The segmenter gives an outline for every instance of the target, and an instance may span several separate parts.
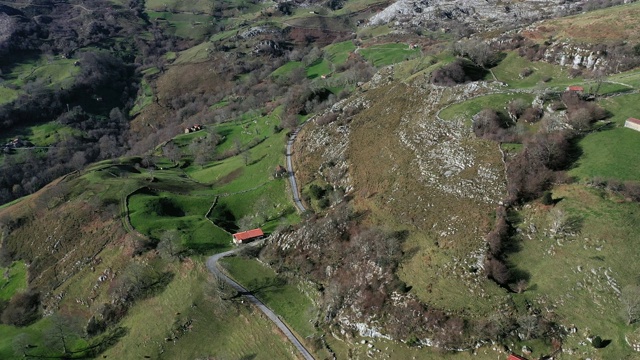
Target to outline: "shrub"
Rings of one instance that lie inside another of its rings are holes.
[[[527,122],[532,123],[536,122],[542,118],[543,112],[541,109],[534,107],[530,107],[526,109],[525,109],[519,119],[520,120]]]
[[[338,118],[338,114],[336,113],[330,112],[320,117],[315,122],[319,125],[324,125],[329,124],[337,120]]]
[[[315,184],[312,184],[309,188],[309,192],[312,198],[317,200],[321,198],[325,195],[325,189]]]
[[[552,205],[553,203],[553,201],[552,196],[550,191],[545,191],[543,194],[541,201],[543,205]]]
[[[433,84],[451,86],[467,81],[467,77],[462,64],[462,60],[459,59],[438,69],[434,71],[431,75],[430,82]]]
[[[37,320],[38,316],[38,310],[40,302],[40,297],[39,293],[31,291],[24,292],[15,294],[2,313],[0,319],[2,323],[17,326],[25,326],[30,324]]]
[[[622,191],[623,195],[633,201],[639,202],[640,200],[640,183],[634,182],[625,182],[624,187]]]
[[[508,267],[500,260],[494,257],[488,256],[485,262],[485,271],[488,277],[492,279],[497,283],[501,285],[505,285],[509,282],[510,274]]]
[[[603,347],[603,342],[600,336],[595,336],[592,340],[591,342],[594,348],[598,349]]]
[[[533,72],[533,70],[529,68],[524,68],[520,73],[520,78],[524,78],[530,76]]]

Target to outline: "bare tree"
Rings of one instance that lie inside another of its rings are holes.
[[[248,166],[250,162],[251,158],[251,152],[248,150],[244,150],[246,151],[242,152],[242,156],[244,161],[245,166]]]
[[[53,349],[56,351],[61,351],[63,355],[70,354],[71,349],[68,347],[77,339],[81,337],[82,332],[81,327],[76,318],[56,313],[50,317],[50,325],[43,333],[43,340],[46,346]]]
[[[181,151],[174,143],[170,142],[165,145],[162,147],[163,155],[166,157],[175,164],[179,161],[181,156]]]
[[[524,339],[530,339],[538,336],[540,331],[539,321],[535,315],[524,315],[518,319],[518,324],[520,328],[524,333]]]
[[[172,259],[180,255],[185,249],[182,243],[182,238],[180,232],[176,230],[168,230],[163,233],[159,242],[157,248],[160,253],[160,255],[168,259]]]
[[[629,285],[623,288],[620,296],[621,306],[621,313],[628,326],[632,324],[640,319],[640,286],[636,285]]]

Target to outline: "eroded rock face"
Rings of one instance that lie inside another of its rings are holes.
[[[369,21],[369,25],[376,25],[389,24],[398,28],[421,27],[430,27],[437,23],[441,25],[441,29],[446,30],[455,26],[455,23],[461,23],[475,30],[488,30],[513,25],[520,25],[542,19],[572,14],[581,10],[586,1],[543,0],[523,1],[472,0],[464,1],[436,0],[399,0],[372,17]]]

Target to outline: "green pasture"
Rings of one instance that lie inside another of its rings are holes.
[[[68,126],[55,122],[51,122],[40,125],[29,127],[31,133],[27,138],[37,146],[49,146],[55,144],[67,135],[79,135],[81,132]]]
[[[252,306],[233,298],[231,293],[219,293],[217,283],[211,277],[202,263],[189,260],[185,265],[173,270],[175,277],[161,293],[154,297],[137,302],[130,310],[121,324],[129,334],[104,353],[105,358],[124,359],[134,358],[175,359],[219,358],[224,359],[294,359],[292,346],[280,336],[268,319],[262,316]],[[167,337],[175,340],[166,341]]]
[[[216,132],[223,139],[214,152],[219,155],[238,147],[242,150],[240,154],[200,165],[189,165],[179,170],[167,161],[156,160],[156,165],[166,169],[153,172],[154,181],[149,186],[160,191],[142,191],[130,197],[129,208],[132,225],[139,231],[158,240],[164,231],[176,229],[180,231],[186,245],[199,248],[213,247],[220,248],[228,246],[230,236],[222,230],[235,231],[241,218],[258,214],[265,231],[272,231],[283,221],[290,223],[300,220],[290,201],[284,179],[272,179],[276,166],[284,164],[285,132],[273,133],[275,119],[271,117],[259,117],[253,119],[207,127],[202,131],[177,136],[171,141],[182,150],[183,161],[189,161],[192,144],[205,134]],[[217,226],[204,217],[217,195],[218,203],[209,217]],[[250,148],[256,139],[265,139]]]
[[[183,13],[174,13],[166,11],[147,11],[149,18],[153,20],[166,21],[176,36],[187,39],[202,40],[210,33],[212,17],[205,14]]]
[[[342,64],[346,62],[349,56],[356,48],[352,41],[348,40],[349,41],[345,41],[329,45],[324,48],[325,55],[331,63],[338,65]]]
[[[208,0],[185,0],[173,1],[151,0],[145,2],[146,8],[156,12],[169,12],[178,13],[182,12],[199,13],[209,13],[212,9],[212,3]]]
[[[617,74],[612,75],[608,77],[608,80],[623,83],[635,88],[640,88],[640,71],[635,69],[629,71]]]
[[[236,220],[240,220],[242,217],[258,215],[264,220],[257,224],[260,227],[267,233],[274,231],[278,226],[284,223],[291,224],[298,222],[299,218],[295,208],[287,197],[287,189],[285,185],[285,180],[281,180],[268,183],[254,190],[225,197],[221,197],[217,207],[222,206],[230,210]],[[214,209],[214,214],[216,213],[216,209]]]
[[[303,338],[313,335],[315,331],[311,321],[316,319],[316,311],[311,300],[294,284],[290,284],[279,276],[270,268],[256,261],[237,257],[229,257],[220,261],[235,280],[242,284],[251,291],[270,308],[285,320],[290,327]]]
[[[511,87],[522,88],[532,88],[532,87],[564,89],[567,85],[580,85],[584,81],[580,78],[570,79],[566,70],[561,66],[540,61],[532,62],[520,56],[515,52],[507,52],[505,58],[497,65],[491,69],[493,73],[499,81],[506,83]],[[533,71],[531,74],[523,78],[519,77],[522,71],[527,68]],[[494,78],[488,73],[486,80],[491,80]]]
[[[389,34],[393,32],[393,29],[387,24],[383,25],[374,27],[361,27],[358,31],[358,38],[365,40],[368,39],[384,36]]]
[[[387,43],[389,44],[375,45],[360,49],[359,52],[365,59],[372,62],[374,66],[379,67],[397,63],[414,58],[420,55],[421,53],[420,49],[410,49],[408,44],[404,43]]]
[[[227,100],[223,100],[219,102],[210,106],[209,109],[212,110],[213,110],[227,106],[229,103],[229,101]]]
[[[231,193],[246,190],[271,180],[274,172],[277,165],[284,165],[284,154],[282,150],[284,146],[284,138],[285,134],[279,135],[277,136],[272,136],[253,148],[239,155],[220,161],[215,161],[201,168],[197,166],[192,166],[186,169],[190,176],[196,180],[203,183],[213,183],[215,186],[216,193]],[[247,154],[248,163],[245,163],[244,155]]]
[[[0,86],[0,105],[3,104],[8,103],[14,100],[18,97],[19,92],[18,91],[4,86]]]
[[[284,77],[286,77],[290,75],[293,70],[304,67],[305,66],[301,63],[303,62],[295,61],[290,61],[272,72],[271,76],[275,78]]]
[[[520,217],[528,221],[518,226],[526,230],[533,223],[538,230],[530,239],[524,238],[519,243],[520,250],[510,255],[508,260],[513,264],[517,264],[517,271],[528,277],[529,287],[523,294],[513,294],[514,300],[518,303],[528,302],[554,308],[562,324],[573,324],[579,329],[577,334],[568,336],[564,344],[586,352],[585,357],[615,359],[629,358],[631,350],[624,340],[624,335],[634,329],[634,326],[626,326],[620,314],[621,304],[615,289],[621,289],[628,285],[638,285],[637,275],[640,265],[636,260],[638,242],[637,225],[640,220],[640,206],[636,203],[620,203],[616,197],[610,198],[600,190],[585,188],[577,185],[559,187],[553,190],[553,198],[560,201],[553,207],[532,207],[521,212]],[[552,221],[561,217],[579,219],[576,226],[577,235],[553,238],[545,234]],[[588,335],[597,335],[612,342],[605,348],[597,350],[578,345]]]
[[[134,105],[129,112],[130,116],[134,116],[139,113],[147,106],[153,103],[154,96],[153,91],[147,80],[143,78],[140,85],[141,89],[140,93]]]
[[[159,240],[166,231],[175,230],[179,231],[182,237],[182,243],[187,247],[202,251],[215,249],[217,251],[224,249],[230,245],[228,234],[204,217],[213,202],[214,197],[181,195],[167,192],[161,192],[157,194],[139,193],[130,197],[128,207],[132,226],[140,232],[152,238]]]
[[[18,128],[4,134],[0,135],[0,142],[4,141],[5,142],[17,137],[31,141],[36,146],[49,146],[56,143],[66,136],[71,135],[80,135],[81,131],[59,123],[54,121],[46,123],[22,128]]]
[[[26,327],[17,327],[9,325],[0,324],[0,359],[14,359],[23,358],[22,354],[16,354],[13,349],[13,339],[22,334],[28,334],[29,344],[34,345],[28,352],[31,356],[29,358],[59,357],[60,352],[52,352],[51,349],[44,345],[44,339],[43,332],[51,326],[50,318],[44,318]],[[78,337],[73,337],[69,336],[67,344],[68,349],[72,351],[82,349],[88,347],[89,343],[85,339]]]
[[[331,71],[331,63],[323,58],[314,63],[310,65],[307,69],[307,77],[311,79],[319,78],[323,75],[328,75]]]
[[[523,99],[529,103],[533,100],[533,95],[529,94],[493,94],[475,98],[459,103],[451,105],[440,112],[440,117],[445,120],[451,120],[457,117],[461,117],[465,119],[471,119],[471,117],[481,111],[482,109],[489,108],[502,112],[509,102],[518,98]]]
[[[58,57],[29,54],[16,54],[15,61],[8,67],[8,71],[3,72],[3,77],[6,82],[21,88],[28,83],[34,81],[38,80],[42,81],[44,85],[51,88],[68,87],[73,83],[75,76],[80,70],[81,66],[75,66],[74,64],[77,60]]]
[[[17,261],[12,263],[9,267],[5,268],[0,267],[0,300],[8,300],[17,292],[26,288],[27,284],[27,269],[26,264],[22,261]]]
[[[215,151],[219,154],[235,147],[239,144],[242,148],[246,148],[255,138],[262,139],[260,138],[270,137],[273,133],[274,126],[279,124],[279,120],[273,116],[257,116],[254,114],[246,114],[242,119],[235,121],[218,125],[215,129],[222,138],[222,142],[218,146]]]
[[[613,115],[610,119],[612,123],[612,128],[598,131],[590,133],[580,140],[579,144],[582,154],[570,174],[583,179],[595,177],[638,181],[640,177],[640,132],[635,131],[624,127],[624,123],[627,118],[640,116],[640,109],[636,106],[640,101],[640,93],[603,99],[600,104]]]

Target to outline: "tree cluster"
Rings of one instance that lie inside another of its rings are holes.
[[[17,293],[7,302],[0,301],[0,321],[4,324],[16,326],[26,326],[36,321],[39,317],[40,293],[28,290],[27,291]]]

